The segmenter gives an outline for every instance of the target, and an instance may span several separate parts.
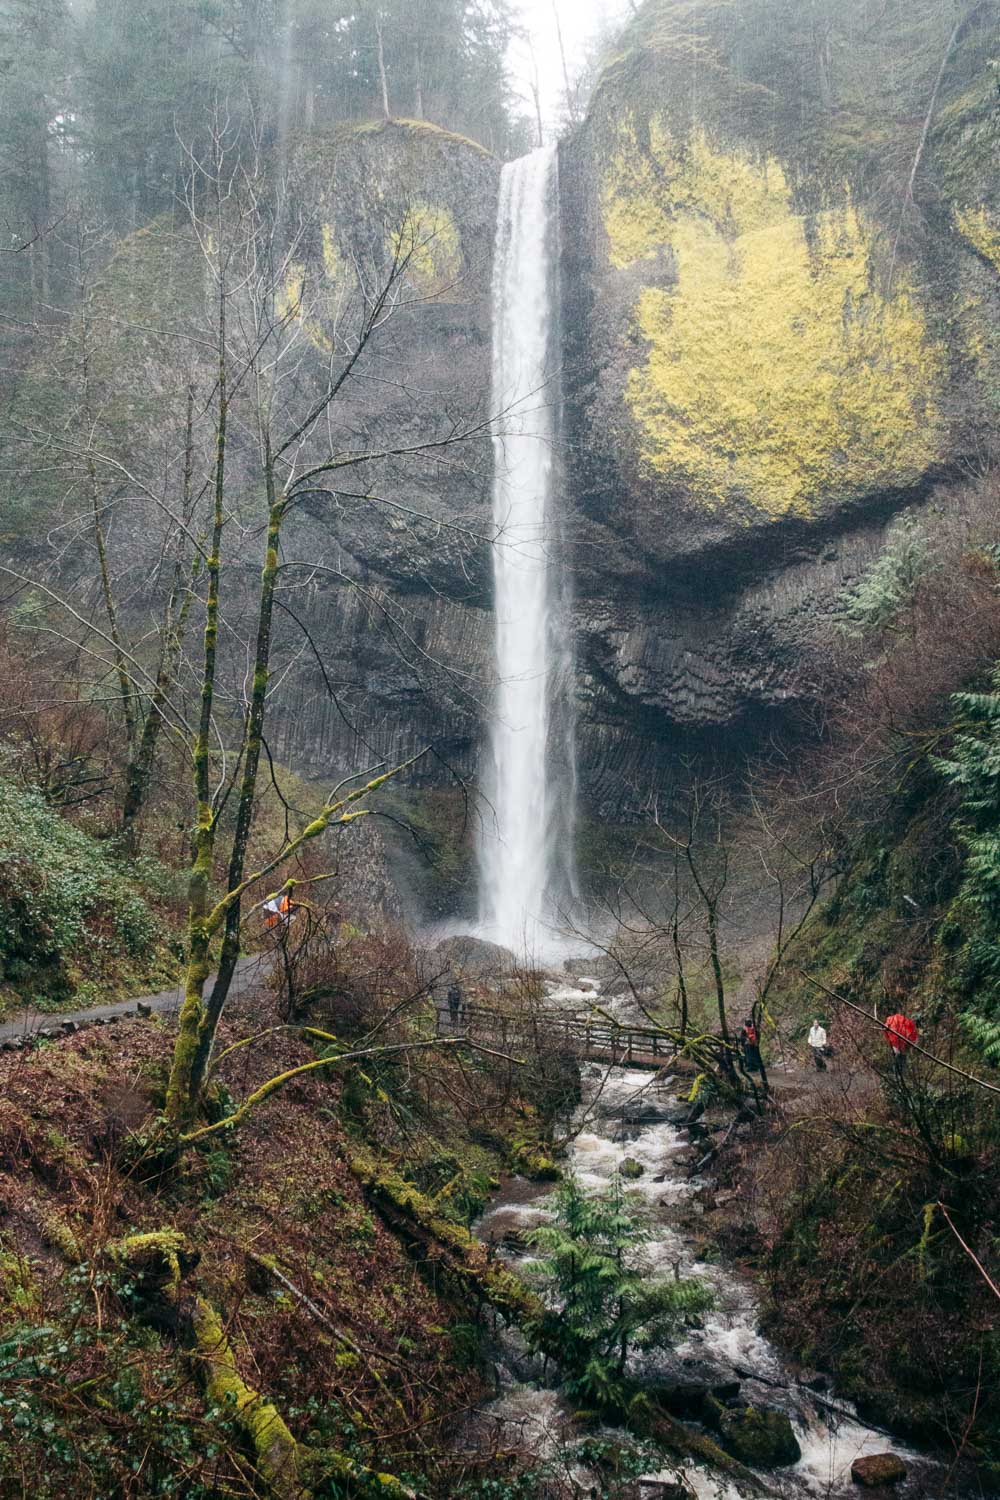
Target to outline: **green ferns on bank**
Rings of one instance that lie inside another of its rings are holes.
[[[961,892],[969,904],[994,926],[1000,916],[1000,666],[992,672],[990,691],[979,693],[963,692],[952,696],[952,705],[960,715],[963,728],[955,737],[950,757],[933,757],[932,764],[961,795],[964,820],[961,832],[968,853]]]
[[[963,820],[958,829],[967,852],[960,891],[961,902],[968,913],[966,941],[959,954],[963,983],[975,998],[963,1018],[968,1033],[987,1060],[1000,1064],[1000,845],[1000,665],[992,673],[990,691],[956,693],[950,701],[961,717],[962,729],[955,735],[949,757],[932,757],[934,768],[960,793]]]
[[[150,956],[157,930],[153,915],[133,883],[102,844],[50,808],[39,791],[0,774],[0,854],[5,875],[0,890],[0,982],[25,1000],[62,1000],[81,979],[99,984],[128,962]]]

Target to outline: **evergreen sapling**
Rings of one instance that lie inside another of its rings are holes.
[[[568,1177],[553,1194],[553,1220],[532,1230],[526,1238],[543,1252],[540,1269],[552,1282],[552,1295],[561,1307],[567,1376],[566,1387],[571,1395],[607,1405],[618,1405],[623,1397],[628,1357],[634,1351],[668,1346],[679,1330],[696,1319],[713,1305],[710,1291],[700,1280],[652,1277],[642,1250],[652,1237],[648,1216],[634,1195],[627,1194],[617,1173],[605,1193],[588,1195],[574,1177]]]

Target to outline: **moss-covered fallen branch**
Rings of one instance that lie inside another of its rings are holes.
[[[303,1478],[304,1461],[308,1454],[294,1437],[275,1406],[248,1385],[241,1376],[222,1320],[217,1311],[199,1295],[194,1301],[190,1316],[194,1356],[209,1401],[221,1410],[232,1414],[248,1438],[259,1473],[280,1500],[308,1500],[309,1493]]]
[[[562,1319],[508,1269],[490,1260],[483,1244],[465,1228],[443,1217],[433,1201],[364,1146],[355,1147],[348,1165],[387,1224],[422,1262],[435,1264],[455,1286],[494,1308],[505,1320],[519,1324],[536,1348],[556,1363],[565,1366],[568,1352]],[[636,1382],[627,1387],[620,1409],[614,1415],[671,1452],[708,1465],[738,1479],[747,1495],[767,1495],[773,1493],[752,1473],[709,1438],[686,1428],[658,1404],[654,1397]]]
[[[429,1049],[446,1049],[470,1045],[464,1037],[452,1038],[435,1038],[428,1040],[333,1053],[293,1067],[268,1080],[247,1097],[232,1114],[210,1124],[182,1134],[178,1138],[182,1145],[187,1145],[236,1126],[262,1101],[294,1079],[317,1070],[364,1059],[375,1055],[383,1056]]]
[[[542,1341],[549,1316],[543,1302],[510,1271],[490,1260],[482,1243],[464,1227],[444,1217],[433,1200],[363,1146],[354,1148],[349,1164],[352,1174],[361,1182],[371,1202],[412,1253],[439,1264],[444,1273],[480,1301],[487,1302],[504,1316],[531,1330]]]
[[[321,1069],[375,1057],[383,1058],[399,1054],[430,1050],[448,1050],[458,1048],[498,1058],[519,1066],[521,1060],[461,1037],[439,1037],[390,1045],[382,1044],[352,1051],[328,1051],[327,1055],[293,1067],[268,1080],[247,1097],[232,1114],[207,1125],[181,1134],[177,1139],[179,1145],[187,1145],[235,1127],[260,1103],[294,1079]],[[303,1028],[306,1034],[323,1038],[329,1043],[336,1043],[336,1039],[313,1028]]]
[[[391,1475],[368,1470],[335,1451],[310,1449],[295,1438],[275,1405],[242,1379],[222,1315],[204,1296],[187,1294],[182,1281],[200,1259],[182,1232],[172,1228],[136,1233],[106,1245],[101,1258],[136,1275],[147,1292],[153,1291],[170,1306],[179,1326],[186,1330],[192,1358],[210,1404],[233,1417],[245,1435],[258,1472],[276,1500],[311,1500],[316,1484],[332,1477],[347,1484],[351,1494],[389,1500],[419,1500],[413,1490]]]

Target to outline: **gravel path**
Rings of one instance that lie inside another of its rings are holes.
[[[0,1042],[24,1041],[43,1033],[55,1036],[90,1025],[110,1022],[140,1014],[170,1014],[179,1011],[183,992],[180,981],[172,990],[136,997],[120,1002],[102,1005],[79,1011],[43,1012],[35,1010],[22,1012],[0,1025]],[[228,1002],[238,1001],[244,993],[258,984],[266,967],[268,954],[255,954],[239,959]]]

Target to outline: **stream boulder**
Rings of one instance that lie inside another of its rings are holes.
[[[444,968],[460,971],[464,977],[482,980],[501,977],[509,974],[516,968],[517,960],[510,950],[494,943],[466,934],[443,939],[433,950],[434,959]]]
[[[733,1457],[753,1468],[770,1468],[787,1466],[798,1462],[801,1457],[801,1449],[790,1420],[785,1413],[748,1404],[734,1409],[722,1408],[715,1404],[715,1423],[723,1445]]]
[[[854,1459],[851,1469],[852,1481],[863,1488],[878,1488],[903,1482],[907,1475],[907,1469],[905,1463],[896,1454],[887,1453]]]

